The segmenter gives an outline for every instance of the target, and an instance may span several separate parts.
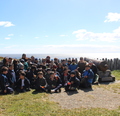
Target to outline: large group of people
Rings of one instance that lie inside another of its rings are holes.
[[[26,57],[26,54],[22,54],[22,57],[19,59],[8,58],[4,58],[1,66],[0,67],[0,93],[3,94],[10,94],[14,92],[14,91],[19,93],[22,92],[30,91],[31,89],[35,89],[35,91],[41,92],[45,92],[52,93],[57,92],[57,93],[61,92],[61,90],[62,86],[65,90],[66,91],[73,91],[81,88],[91,88],[93,83],[94,83],[98,82],[97,69],[97,68],[93,62],[92,61],[86,62],[83,57],[80,57],[80,61],[77,63],[75,59],[70,60],[70,59],[66,61],[65,59],[62,59],[60,62],[58,58],[54,58],[54,60],[51,60],[50,56],[48,56],[40,61],[39,59],[32,56],[29,58]]]

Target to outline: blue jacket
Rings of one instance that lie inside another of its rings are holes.
[[[93,78],[94,78],[94,74],[92,70],[90,69],[88,70],[84,70],[82,76],[84,79],[84,76],[88,76],[87,80],[88,82],[88,83],[92,84]]]
[[[69,69],[72,71],[76,69],[77,69],[78,65],[76,64],[71,64],[70,66],[69,64]]]

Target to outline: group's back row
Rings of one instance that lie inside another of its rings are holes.
[[[54,57],[54,61],[51,61],[50,56],[48,56],[44,59],[42,59],[42,62],[39,62],[39,60],[33,56],[30,57],[32,58],[28,58],[27,59],[26,54],[23,54],[21,59],[18,60],[10,58],[5,58],[4,57],[3,62],[0,68],[0,86],[1,92],[2,94],[13,93],[13,91],[22,92],[30,90],[30,88],[35,89],[36,91],[55,92],[59,92],[61,91],[61,87],[64,87],[66,91],[73,90],[75,90],[80,87],[91,87],[92,83],[96,83],[98,81],[97,68],[93,62],[92,61],[88,62],[84,61],[84,57],[80,57],[80,60],[77,64],[75,60],[76,59],[68,60],[69,61],[63,60],[59,63],[58,59]]]

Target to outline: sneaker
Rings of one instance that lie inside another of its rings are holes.
[[[51,93],[54,93],[55,92],[54,88],[52,91],[51,89]]]

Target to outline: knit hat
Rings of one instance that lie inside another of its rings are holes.
[[[69,74],[73,74],[76,75],[75,71],[73,71]]]

